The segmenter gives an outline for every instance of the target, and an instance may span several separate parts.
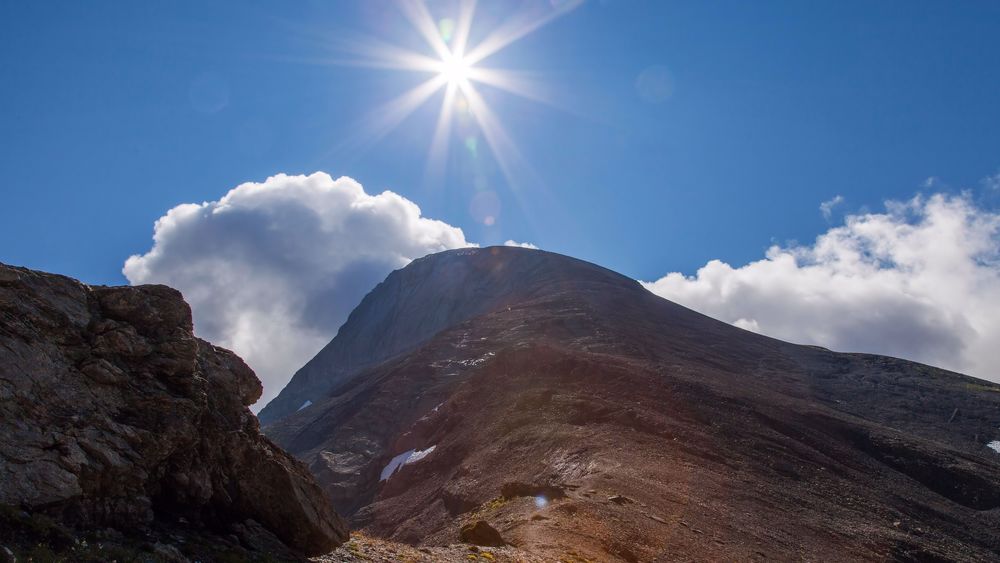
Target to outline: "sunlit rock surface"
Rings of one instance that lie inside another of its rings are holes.
[[[986,445],[1000,439],[1000,386],[916,363],[880,356],[838,353],[774,340],[716,321],[650,294],[633,280],[585,262],[541,251],[507,247],[451,251],[426,257],[393,274],[367,296],[333,342],[301,371],[284,395],[269,408],[276,419],[264,431],[308,464],[337,507],[370,535],[438,549],[462,540],[462,528],[483,521],[519,551],[544,560],[645,561],[698,560],[992,560],[1000,551],[1000,454]]]
[[[261,395],[260,381],[238,356],[193,337],[190,310],[177,291],[163,286],[91,287],[71,279],[0,264],[0,465],[0,504],[46,515],[73,527],[141,533],[173,525],[181,536],[188,530],[216,532],[246,543],[271,541],[264,536],[273,535],[293,550],[314,555],[328,551],[346,539],[346,528],[304,466],[261,435],[257,421],[247,408]]]

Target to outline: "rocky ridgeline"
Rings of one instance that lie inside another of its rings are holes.
[[[321,554],[347,540],[347,529],[305,467],[260,434],[257,420],[247,408],[259,398],[262,386],[250,368],[236,355],[193,336],[190,310],[179,292],[164,286],[91,287],[71,279],[0,264],[0,425],[0,503],[4,541],[31,541],[30,530],[98,530],[112,538],[140,537],[169,558],[185,555],[185,538],[215,534],[239,553]],[[165,547],[160,538],[172,538],[174,543]]]

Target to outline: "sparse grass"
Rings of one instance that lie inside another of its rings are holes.
[[[966,383],[965,388],[970,391],[985,392],[1000,393],[1000,386],[986,384],[972,383]]]
[[[500,496],[501,497],[495,497],[483,505],[484,510],[494,511],[497,510],[506,504],[508,500],[504,497]]]

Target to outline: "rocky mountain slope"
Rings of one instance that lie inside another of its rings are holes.
[[[353,377],[363,370],[416,347],[438,332],[485,313],[501,309],[525,297],[521,276],[529,276],[535,285],[560,284],[567,286],[577,283],[576,275],[583,272],[565,269],[564,263],[553,263],[542,253],[524,255],[518,265],[520,272],[503,272],[506,262],[498,261],[468,267],[474,262],[464,259],[478,253],[476,249],[463,249],[437,256],[416,260],[405,268],[394,272],[363,299],[331,342],[293,376],[289,384],[258,414],[263,425],[296,411],[312,401],[350,385]],[[602,275],[617,276],[605,269]],[[496,268],[496,271],[484,271],[478,268]]]
[[[196,537],[216,535],[190,556],[210,561],[217,548],[245,559],[253,553],[269,552],[281,556],[326,553],[348,538],[345,526],[304,466],[260,434],[257,420],[246,408],[260,397],[261,386],[254,374],[235,354],[193,337],[190,310],[177,291],[163,286],[91,287],[71,279],[0,264],[0,425],[0,542],[42,542],[45,549],[76,550],[80,545],[76,531],[97,530],[106,541],[155,545],[161,557],[171,561],[194,547]],[[68,560],[86,560],[80,551]],[[45,538],[31,538],[32,530]]]
[[[433,548],[463,541],[488,545],[502,542],[544,560],[588,561],[749,560],[996,560],[1000,555],[1000,453],[987,445],[1000,438],[1000,385],[902,360],[793,345],[734,328],[652,295],[634,281],[588,263],[540,251],[507,247],[451,251],[423,258],[394,273],[367,296],[331,344],[298,373],[283,394],[268,407],[268,435],[307,463],[337,507],[371,535]]]

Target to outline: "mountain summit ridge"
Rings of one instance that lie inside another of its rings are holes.
[[[460,248],[424,256],[391,273],[364,297],[329,343],[297,372],[283,390],[258,413],[263,424],[268,424],[299,409],[303,405],[345,383],[364,369],[413,348],[446,328],[520,300],[548,283],[579,283],[582,274],[598,267],[607,279],[642,290],[639,283],[622,275],[571,257],[533,249],[497,246],[482,248]],[[504,268],[518,269],[518,276],[501,275]]]

